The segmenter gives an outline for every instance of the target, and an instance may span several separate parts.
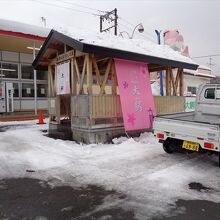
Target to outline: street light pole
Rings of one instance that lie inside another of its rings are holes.
[[[163,96],[164,96],[163,87],[163,72],[161,69],[160,74],[160,95]],[[161,31],[155,30],[156,35],[157,35],[158,42],[159,46],[161,44],[161,40],[160,35],[161,37],[160,33],[161,35]]]
[[[138,30],[141,34],[142,33],[144,32],[144,28],[142,24],[143,23],[139,23],[139,24],[135,26],[135,29],[134,27],[131,37],[127,31],[124,31],[120,32],[119,36],[123,36],[122,37],[124,36],[121,34],[126,33],[128,35],[129,39],[132,39],[134,35],[135,31],[137,28],[138,27],[139,27]]]
[[[36,75],[36,71],[34,68],[34,103],[35,115],[37,115],[37,90]],[[36,55],[35,45],[35,41],[34,40],[33,51],[33,61],[35,59]]]
[[[141,33],[144,32],[144,28],[142,24],[143,23],[138,23],[140,24],[136,25],[134,29],[130,38],[131,40],[133,38],[134,34],[135,31],[137,27],[139,27],[138,31]]]

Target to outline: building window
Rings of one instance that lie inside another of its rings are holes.
[[[36,72],[37,76],[37,80],[47,80],[47,71],[45,71],[37,70],[37,74]]]
[[[14,83],[13,81],[13,97],[18,98],[19,96],[19,87],[18,83]]]
[[[197,91],[196,87],[192,87],[188,86],[187,88],[187,92],[193,95],[196,95],[196,89]]]
[[[34,84],[28,83],[22,83],[22,97],[34,97]]]
[[[24,79],[32,79],[30,80],[34,79],[34,70],[32,66],[31,65],[21,64],[21,78]]]
[[[1,64],[0,62],[0,66],[2,70],[0,72],[3,78],[9,78],[18,79],[18,64],[11,63],[7,63],[3,62]]]
[[[47,84],[37,84],[37,97],[47,97]]]
[[[215,99],[215,88],[208,88],[210,89],[206,89],[205,92],[205,98],[208,99]]]

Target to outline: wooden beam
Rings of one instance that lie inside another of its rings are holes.
[[[69,60],[75,56],[75,50],[70,50],[70,51],[63,53],[59,55],[57,53],[57,58],[56,62],[58,63],[67,61],[68,60]]]
[[[177,89],[175,85],[175,82],[173,74],[172,69],[170,69],[170,76],[173,90],[173,95],[176,96],[177,96]]]
[[[179,69],[178,69],[175,81],[175,87],[178,88],[179,80]]]
[[[52,68],[50,64],[48,67],[48,97],[51,97],[51,80]]]
[[[104,94],[105,90],[105,87],[108,77],[111,67],[112,59],[110,59],[108,63],[104,77],[100,91],[100,94]]]
[[[88,94],[92,94],[92,86],[93,82],[92,67],[92,62],[91,55],[87,54],[86,56],[87,64],[87,90]]]
[[[54,79],[54,86],[53,84],[54,94],[52,95],[56,96],[56,92],[57,80],[57,65],[55,65]]]
[[[87,54],[82,52],[81,52],[77,50],[75,52],[75,57],[85,56]]]
[[[92,56],[92,60],[93,66],[95,70],[97,82],[100,87],[101,85],[101,80],[100,73],[95,57],[93,53]]]
[[[112,77],[111,76],[112,82],[112,95],[116,95],[117,93],[117,84],[116,86],[117,82],[116,83],[117,79],[116,76],[115,63],[113,62],[111,67],[111,71]]]
[[[83,94],[84,93],[83,89],[84,77],[85,79],[86,66],[87,60],[85,55],[83,67],[82,74],[80,81],[79,90],[79,94]]]
[[[56,94],[55,93],[55,84],[54,86],[55,82],[55,64],[53,69],[53,66],[50,67],[52,67],[51,76],[50,74],[51,80],[51,87],[52,95],[54,98]]]
[[[76,72],[74,66],[74,60],[72,57],[71,62],[71,93],[72,95],[76,95],[77,93],[77,88],[76,84],[77,86],[77,81]]]
[[[167,68],[166,73],[166,96],[170,96],[171,94],[171,88],[170,77],[171,79],[170,74],[170,68]]]
[[[167,68],[166,66],[153,64],[149,64],[148,66],[149,70],[149,72],[158,72],[164,70],[168,69]]]
[[[56,96],[56,120],[60,125],[60,100],[61,102],[60,96]]]
[[[179,79],[180,83],[179,90],[180,96],[183,96],[184,92],[184,79],[183,72],[183,68],[179,68],[179,77],[180,81]]]
[[[74,58],[74,64],[76,71],[78,83],[80,83],[80,73],[78,65],[76,58]]]
[[[102,58],[95,61],[98,63],[99,62],[105,61],[111,58],[107,57],[104,57],[106,58]]]

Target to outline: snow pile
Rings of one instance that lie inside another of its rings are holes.
[[[96,144],[84,145],[69,141],[55,140],[44,136],[41,130],[46,129],[48,125],[39,126],[34,122],[25,122],[23,127],[19,127],[19,129],[11,129],[5,132],[0,132],[0,178],[19,177],[33,177],[45,180],[50,180],[51,184],[79,186],[86,184],[92,184],[101,185],[109,189],[114,189],[128,196],[122,205],[124,209],[131,209],[136,211],[136,217],[140,219],[146,219],[158,214],[165,214],[170,209],[170,205],[180,198],[185,199],[205,199],[218,202],[220,201],[220,193],[219,191],[220,183],[218,175],[219,169],[214,162],[215,158],[206,158],[206,156],[177,154],[169,155],[163,152],[162,147],[157,141],[151,133],[143,133],[139,138],[134,138],[122,137],[114,140],[114,144]],[[213,191],[202,193],[190,190],[187,185],[191,182],[199,182],[213,189]],[[37,171],[31,174],[26,172],[27,168],[28,169]],[[0,125],[9,125],[9,123],[3,123]]]
[[[197,65],[191,58],[181,55],[179,52],[175,51],[168,46],[166,45],[159,45],[155,43],[146,40],[140,39],[128,39],[122,38],[119,36],[115,36],[105,33],[102,34],[98,33],[93,33],[79,29],[75,28],[70,28],[64,27],[66,28],[57,28],[56,30],[61,33],[68,36],[78,40],[84,43],[115,49],[146,55],[156,57],[172,60]]]

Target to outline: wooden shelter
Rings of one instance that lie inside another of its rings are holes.
[[[68,136],[79,142],[92,143],[105,142],[117,135],[124,133],[123,123],[119,93],[117,87],[117,80],[114,59],[115,58],[137,61],[148,63],[149,72],[164,70],[166,71],[166,95],[177,95],[177,89],[179,83],[179,94],[183,95],[183,68],[196,69],[197,65],[193,63],[174,60],[158,57],[148,55],[104,46],[94,43],[87,43],[82,39],[76,39],[59,32],[52,30],[46,40],[33,63],[34,68],[44,70],[48,70],[48,85],[49,115],[50,119],[49,128],[49,134]],[[70,94],[66,95],[57,95],[56,91],[57,77],[56,73],[58,64],[69,62],[70,68]],[[174,79],[172,68],[178,68],[178,73]]]

